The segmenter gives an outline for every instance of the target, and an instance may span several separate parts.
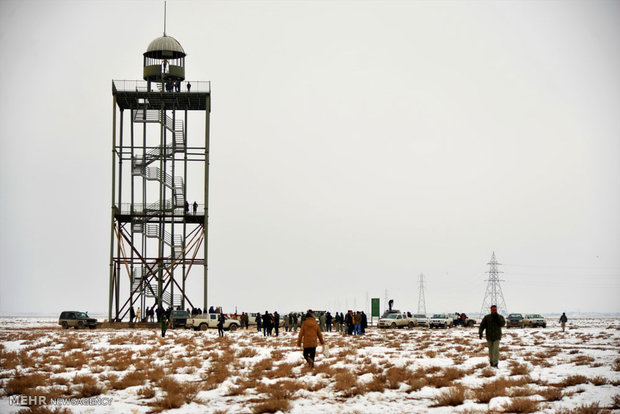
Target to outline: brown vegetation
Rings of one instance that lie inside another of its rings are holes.
[[[585,376],[581,375],[572,375],[562,380],[558,385],[562,387],[566,387],[573,386],[585,383],[589,380]]]
[[[515,397],[510,402],[503,405],[504,412],[517,413],[529,413],[534,412],[538,410],[538,402],[528,398],[520,397]]]
[[[181,384],[171,377],[166,377],[158,382],[159,388],[164,392],[164,396],[150,404],[157,412],[170,409],[179,408],[185,404],[194,400],[198,392],[198,388],[197,384],[189,383],[185,383]]]
[[[462,385],[458,384],[443,391],[434,398],[435,406],[457,406],[462,404],[465,400],[465,389]]]
[[[8,380],[4,386],[4,392],[8,395],[17,395],[21,394],[26,395],[32,395],[31,391],[40,386],[44,386],[48,385],[48,377],[40,373],[24,374],[18,373],[16,376]]]
[[[524,363],[520,363],[516,361],[511,361],[510,366],[511,371],[510,374],[514,376],[519,375],[526,375],[530,373],[531,369],[528,365]]]
[[[546,401],[558,401],[562,399],[563,395],[561,388],[550,386],[552,387],[548,387],[543,390],[538,392],[539,395],[543,397]]]

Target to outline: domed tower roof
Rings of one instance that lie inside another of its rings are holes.
[[[155,39],[150,43],[144,56],[147,57],[159,59],[164,58],[179,58],[187,56],[182,46],[176,39],[170,36],[165,35]]]
[[[175,38],[165,34],[153,40],[149,45],[146,52],[143,54],[144,58],[143,67],[143,79],[149,81],[161,82],[174,81],[181,81],[185,79],[185,60],[186,54],[183,48]]]

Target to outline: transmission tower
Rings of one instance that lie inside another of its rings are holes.
[[[419,293],[418,306],[418,310],[417,312],[421,314],[426,314],[425,296],[424,291],[424,275],[420,273],[419,282]]]
[[[503,273],[498,270],[499,263],[497,262],[494,251],[491,260],[488,264],[489,268],[488,274],[489,274],[488,282],[484,298],[481,309],[481,314],[483,315],[488,313],[491,306],[496,305],[498,309],[498,313],[503,314],[507,313],[506,305],[501,287],[500,282],[505,280],[499,279],[499,273]]]

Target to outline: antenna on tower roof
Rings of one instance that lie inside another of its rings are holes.
[[[163,35],[166,36],[166,3],[168,2],[164,1],[164,28]]]

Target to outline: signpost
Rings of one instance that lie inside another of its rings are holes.
[[[373,325],[374,319],[375,317],[378,318],[380,317],[380,299],[378,298],[372,298],[371,301],[371,325]]]

